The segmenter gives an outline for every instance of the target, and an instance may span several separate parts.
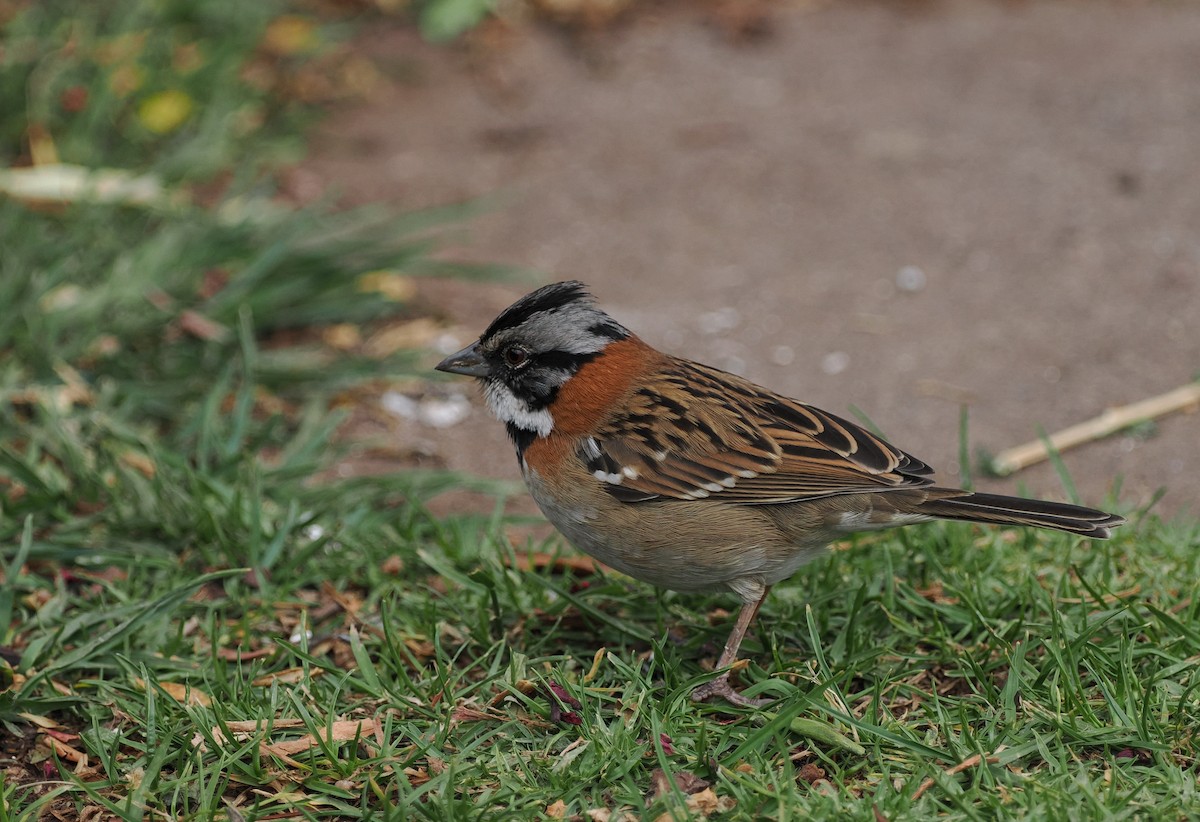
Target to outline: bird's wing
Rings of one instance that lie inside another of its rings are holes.
[[[686,360],[673,359],[635,391],[621,411],[581,443],[580,454],[593,474],[619,500],[634,502],[659,498],[690,499],[705,498],[743,504],[780,504],[843,494],[931,485],[932,468],[857,425],[809,405],[771,393],[741,378]]]

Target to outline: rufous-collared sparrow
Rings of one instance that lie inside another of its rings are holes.
[[[1105,538],[1124,518],[1089,508],[934,486],[930,467],[856,424],[714,368],[657,351],[598,308],[581,282],[549,284],[523,297],[499,315],[476,342],[439,363],[437,370],[479,378],[489,409],[508,427],[528,489],[545,515],[571,543],[606,564],[637,579],[678,591],[729,589],[744,603],[717,665],[721,673],[692,692],[697,701],[718,695],[740,706],[760,705],[734,690],[728,678],[742,640],[770,588],[849,533],[940,519],[1052,528],[1092,538]]]

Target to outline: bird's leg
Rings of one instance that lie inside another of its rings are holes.
[[[733,688],[730,682],[730,667],[737,659],[739,649],[747,631],[769,591],[769,587],[764,587],[761,595],[757,599],[744,602],[736,621],[716,666],[722,673],[717,677],[697,687],[691,694],[692,701],[700,702],[715,697],[721,697],[732,704],[742,707],[760,707],[773,701],[769,699],[754,699],[746,697]]]

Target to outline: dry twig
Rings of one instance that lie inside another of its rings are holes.
[[[1190,383],[1164,394],[1124,406],[1108,409],[1095,418],[1059,431],[1047,438],[1054,451],[1061,452],[1088,442],[1106,437],[1139,422],[1147,421],[1178,411],[1200,407],[1200,383]],[[1048,458],[1049,452],[1044,441],[1038,440],[1006,450],[995,456],[992,467],[1000,475],[1007,475]]]

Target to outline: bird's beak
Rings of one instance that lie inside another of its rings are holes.
[[[479,341],[451,355],[434,367],[440,371],[474,377],[484,377],[489,375],[491,370],[480,350]]]

